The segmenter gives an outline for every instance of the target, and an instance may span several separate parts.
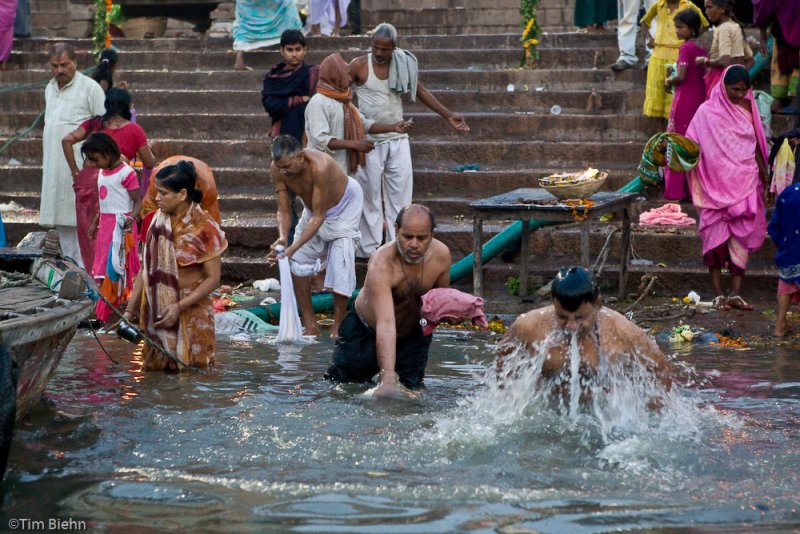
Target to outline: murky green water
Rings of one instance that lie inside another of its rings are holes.
[[[210,375],[142,373],[137,363],[111,364],[90,335],[78,333],[47,391],[47,401],[18,426],[8,472],[2,487],[1,532],[14,519],[71,518],[85,520],[90,528],[127,532],[155,532],[179,529],[198,532],[600,532],[642,529],[701,529],[705,531],[790,531],[800,527],[800,349],[741,351],[704,348],[677,355],[691,369],[680,378],[685,384],[660,415],[618,409],[600,419],[587,415],[574,419],[528,400],[524,382],[513,391],[499,392],[483,381],[483,371],[494,358],[492,339],[437,333],[426,378],[427,388],[413,400],[378,406],[364,396],[365,386],[335,386],[321,379],[332,351],[329,341],[292,351],[256,341],[230,341],[219,344],[218,365]],[[109,337],[106,346],[119,357],[132,346]]]

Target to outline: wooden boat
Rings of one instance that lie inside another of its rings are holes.
[[[29,234],[17,248],[0,248],[0,360],[0,428],[0,480],[4,470],[14,422],[24,417],[39,400],[52,374],[58,365],[80,322],[86,320],[92,312],[94,303],[89,296],[88,288],[94,284],[80,267],[59,255],[58,235],[52,231],[46,235],[41,232]],[[16,390],[16,396],[6,393]]]

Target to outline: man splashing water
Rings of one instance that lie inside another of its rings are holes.
[[[617,312],[603,306],[598,288],[590,272],[580,267],[571,267],[560,270],[552,284],[553,304],[529,312],[516,319],[500,344],[496,370],[499,385],[518,377],[524,368],[532,365],[540,368],[539,374],[551,386],[551,393],[556,400],[560,398],[572,417],[576,416],[581,405],[597,400],[592,397],[606,391],[602,385],[609,374],[621,369],[636,367],[644,368],[668,390],[671,386],[671,370],[668,362],[656,344],[644,331]],[[658,399],[645,397],[641,400],[653,409],[660,406]]]

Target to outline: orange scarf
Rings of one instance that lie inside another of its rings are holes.
[[[350,88],[350,78],[347,65],[337,52],[325,58],[320,66],[319,81],[317,88],[318,93],[342,103],[344,107],[344,140],[359,140],[365,137],[364,127],[357,109],[352,103],[352,92]],[[350,173],[354,173],[357,167],[365,164],[365,153],[348,149],[348,156]]]

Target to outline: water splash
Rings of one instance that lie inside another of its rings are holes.
[[[570,377],[570,388],[569,386],[570,399],[569,414],[571,419],[576,420],[578,415],[581,394],[580,375],[580,365],[581,359],[578,344],[578,338],[577,331],[573,331],[571,336],[569,349]]]
[[[487,452],[501,443],[516,442],[519,446],[551,451],[570,449],[584,461],[591,461],[602,469],[620,469],[634,474],[667,466],[663,471],[651,476],[672,479],[680,475],[668,466],[675,451],[700,446],[707,434],[738,423],[725,418],[690,393],[684,391],[681,380],[696,381],[696,377],[684,367],[671,389],[666,388],[648,368],[640,355],[600,355],[598,367],[593,374],[581,369],[580,347],[576,336],[566,338],[564,333],[555,333],[533,348],[517,347],[504,358],[500,372],[492,366],[479,377],[482,387],[470,396],[460,399],[455,408],[437,418],[430,428],[418,431],[411,441],[450,457]],[[569,355],[563,371],[555,376],[544,376],[542,370],[555,344],[567,345]]]

